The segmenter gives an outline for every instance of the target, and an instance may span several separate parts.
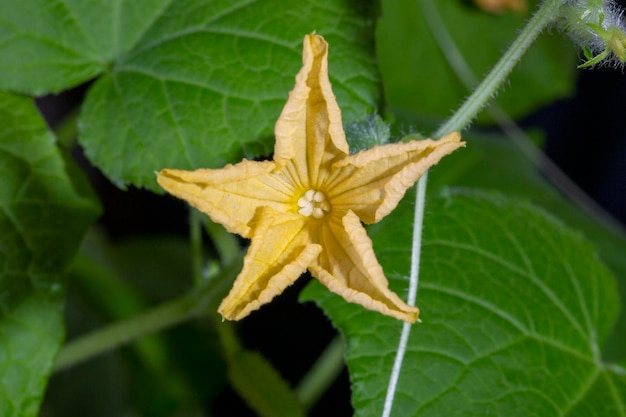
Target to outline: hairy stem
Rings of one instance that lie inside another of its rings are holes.
[[[416,204],[414,214],[414,227],[413,231],[410,281],[407,305],[415,306],[419,279],[419,267],[421,256],[421,245],[423,218],[425,205],[425,196],[427,185],[427,180],[428,172],[425,172],[418,182],[416,194]],[[383,412],[383,417],[390,417],[397,385],[407,347],[412,324],[404,322],[401,335],[392,370],[386,395]]]
[[[438,138],[454,131],[466,128],[477,115],[494,96],[497,91],[506,80],[515,66],[521,59],[538,36],[554,18],[563,0],[546,0],[527,24],[520,34],[491,71],[449,120],[444,123],[432,136]],[[422,237],[421,237],[427,180],[426,174],[418,181],[415,205],[414,228],[411,257],[411,267],[408,303],[413,305],[416,299],[419,279],[419,271]],[[409,337],[412,325],[404,323],[388,387],[382,417],[390,416]],[[431,0],[420,0],[421,7],[435,7]]]
[[[489,103],[497,91],[506,80],[515,66],[521,59],[538,36],[554,18],[563,0],[546,0],[530,20],[526,26],[494,67],[457,111],[434,133],[432,137],[441,137],[448,133],[466,128],[485,105]],[[420,0],[430,4],[432,0]]]

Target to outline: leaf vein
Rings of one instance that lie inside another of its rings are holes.
[[[572,313],[545,283],[534,274],[524,270],[518,267],[514,264],[492,253],[478,247],[456,242],[443,240],[430,241],[430,243],[446,246],[474,253],[492,261],[517,274],[526,278],[550,300],[584,339],[587,339],[589,336],[574,317]]]

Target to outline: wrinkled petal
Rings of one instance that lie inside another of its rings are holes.
[[[320,230],[319,240],[325,250],[319,257],[319,263],[309,268],[312,274],[333,292],[338,294],[348,301],[359,304],[367,308],[398,319],[413,323],[417,320],[419,309],[408,305],[388,288],[388,282],[384,275],[383,271],[374,254],[371,241],[367,235],[356,214],[349,211],[341,220],[341,224],[334,222],[330,222]]]
[[[248,238],[252,235],[250,225],[258,208],[262,206],[270,206],[281,212],[292,210],[295,201],[293,185],[281,175],[272,173],[276,165],[271,161],[259,162],[245,160],[235,165],[229,165],[222,169],[199,169],[195,171],[189,171],[165,169],[158,173],[157,181],[163,188],[171,194],[186,201],[199,210],[209,215],[212,220],[225,226],[228,231]]]
[[[407,189],[412,186],[423,173],[438,162],[442,157],[464,145],[457,131],[437,140],[421,140],[375,147],[347,157],[333,165],[333,175],[324,186],[334,208],[342,211],[353,210],[363,222],[370,224],[378,222],[393,210],[404,195]]]
[[[310,243],[306,219],[298,215],[280,213],[267,206],[261,210],[249,250],[244,260],[244,266],[242,271],[236,279],[230,292],[220,305],[218,311],[225,319],[238,320],[243,318],[264,304],[269,302],[297,279],[322,251],[320,245]]]
[[[303,184],[307,187],[317,188],[327,174],[332,161],[349,153],[348,146],[343,129],[340,109],[337,103],[329,82],[327,65],[328,45],[322,37],[317,35],[307,35],[304,40],[303,49],[303,66],[296,78],[296,84],[275,126],[275,135],[276,139],[274,160],[280,167],[292,162]]]

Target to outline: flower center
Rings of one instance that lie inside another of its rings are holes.
[[[297,203],[299,208],[298,213],[306,217],[312,216],[314,218],[319,219],[329,212],[331,207],[329,202],[324,193],[313,189],[309,189],[299,198]]]

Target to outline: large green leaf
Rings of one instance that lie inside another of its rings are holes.
[[[467,146],[463,151],[451,155],[443,160],[437,168],[437,174],[429,179],[429,191],[438,192],[446,186],[457,186],[496,190],[511,196],[517,196],[528,199],[541,206],[557,216],[572,227],[577,229],[601,249],[601,257],[620,278],[626,279],[626,260],[623,255],[626,250],[626,237],[619,228],[578,207],[551,183],[548,176],[540,171],[541,163],[533,162],[520,147],[508,138],[496,134],[488,135],[467,133],[463,135],[467,142]],[[554,168],[549,167],[550,172],[554,174]]]
[[[618,226],[608,223],[585,211],[568,199],[547,180],[545,174],[539,172],[540,163],[534,162],[512,141],[500,135],[476,135],[469,132],[463,136],[468,143],[465,149],[446,158],[438,165],[436,175],[431,176],[429,183],[429,191],[436,193],[446,186],[468,187],[493,190],[530,200],[557,216],[564,222],[581,233],[598,247],[600,257],[613,272],[618,279],[622,299],[626,299],[626,259],[623,255],[626,251],[626,236]],[[605,347],[604,353],[612,360],[620,360],[626,358],[626,313],[623,309],[609,342]],[[555,176],[554,168],[550,168],[548,172]]]
[[[471,1],[453,0],[395,0],[383,2],[382,16],[377,29],[377,50],[387,103],[393,108],[418,113],[426,120],[437,123],[448,116],[469,93],[441,48],[445,49],[457,61],[464,60],[477,81],[495,64],[503,52],[515,38],[529,16],[512,13],[493,15],[478,9]],[[545,35],[538,39],[510,77],[508,86],[498,95],[497,101],[513,118],[523,115],[539,106],[571,93],[574,87],[575,63],[575,52],[569,40],[557,35],[551,36]],[[529,10],[534,11],[538,2],[530,0]],[[435,37],[433,30],[440,34]]]
[[[78,0],[25,0],[18,2],[0,2],[0,88],[14,90],[37,95],[64,90],[86,81],[103,72],[121,55],[132,47],[172,0],[113,1],[101,0],[87,2]]]
[[[132,50],[119,59],[113,70],[98,81],[88,96],[82,119],[82,142],[88,155],[117,184],[128,183],[157,190],[154,171],[166,167],[187,169],[222,166],[226,163],[271,152],[273,144],[273,126],[294,83],[294,77],[301,65],[301,45],[304,34],[317,30],[330,42],[330,70],[335,92],[347,118],[362,115],[376,103],[377,83],[370,38],[363,30],[363,19],[345,3],[328,0],[312,3],[270,0],[256,2],[232,1],[185,0],[172,3],[159,17]]]
[[[395,398],[394,415],[444,416],[626,416],[626,369],[603,362],[600,352],[619,310],[614,278],[597,259],[594,248],[577,234],[530,204],[501,197],[450,191],[446,197],[428,200],[418,300],[423,323],[413,326]],[[316,285],[307,288],[306,297],[316,299],[347,339],[347,360],[352,380],[353,404],[359,416],[380,416],[402,324],[350,304]],[[412,210],[409,199],[382,222],[369,229],[377,254],[395,290],[406,288],[411,236]]]
[[[305,2],[294,0],[167,0],[73,1],[25,0],[16,5],[2,1],[0,10],[0,87],[38,94],[65,89],[101,74],[89,92],[80,118],[81,142],[90,160],[120,186],[130,183],[157,190],[154,172],[166,167],[187,169],[218,166],[271,152],[273,126],[294,83],[294,77],[301,65],[301,44],[305,34],[316,31],[330,42],[330,77],[345,118],[349,120],[363,115],[374,107],[378,99],[378,78],[373,56],[373,20],[371,8],[349,0]]]
[[[68,165],[55,144],[55,140],[30,99],[0,93],[0,218],[0,416],[36,416],[47,379],[64,335],[63,318],[63,293],[62,276],[72,259],[83,234],[98,213],[98,208],[91,197],[83,195],[83,180],[77,170],[68,174]]]

